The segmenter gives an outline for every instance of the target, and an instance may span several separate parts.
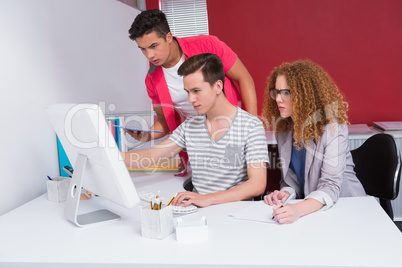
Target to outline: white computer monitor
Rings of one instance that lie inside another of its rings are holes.
[[[118,149],[118,147],[105,119],[104,115],[99,106],[95,104],[54,104],[46,108],[47,113],[55,131],[74,169],[65,206],[64,213],[65,217],[80,227],[92,224],[105,222],[119,219],[119,216],[107,210],[101,210],[79,215],[78,212],[81,190],[83,188],[99,196],[110,200],[125,207],[129,208],[138,204],[140,200],[125,164]]]

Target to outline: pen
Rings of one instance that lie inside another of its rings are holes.
[[[151,210],[153,210],[155,209],[155,197],[152,197],[151,202],[150,200]]]
[[[285,207],[283,206],[287,205],[288,202],[292,199],[295,194],[295,192],[294,192],[288,196],[285,201],[281,204],[280,208]],[[274,219],[274,216],[271,218]]]
[[[159,189],[156,196],[155,203],[156,207],[155,210],[160,210],[161,208],[161,201],[159,197],[160,193],[160,191]]]
[[[46,177],[50,180],[52,180],[50,176],[48,176]]]
[[[177,192],[171,199],[166,206],[169,206],[174,199],[177,195]]]
[[[66,165],[66,166],[63,167],[63,169],[71,178],[72,176],[74,171],[72,167]]]
[[[158,195],[155,200],[154,210],[160,210],[160,203],[161,203]]]

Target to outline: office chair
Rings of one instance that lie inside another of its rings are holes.
[[[193,191],[193,187],[194,189],[192,182],[192,177],[189,177],[189,178],[185,180],[183,184],[183,188],[187,191]]]
[[[279,164],[280,163],[280,159],[277,144],[268,144],[267,146],[268,148],[269,162],[267,165],[267,181],[266,188],[263,194],[259,196],[254,197],[253,199],[254,201],[258,201],[263,200],[265,195],[276,190],[280,190],[280,181],[282,177],[282,171]]]
[[[394,139],[391,135],[381,133],[372,136],[365,141],[360,147],[353,150],[351,152],[355,166],[354,170],[358,178],[364,187],[366,194],[379,198],[380,204],[393,221],[393,212],[391,204],[391,200],[393,200],[398,196],[401,172],[401,158]]]

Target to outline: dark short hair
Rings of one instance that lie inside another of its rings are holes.
[[[186,76],[201,70],[205,82],[208,82],[212,86],[219,80],[221,80],[224,86],[225,78],[224,68],[222,61],[218,55],[211,53],[203,53],[201,54],[195,55],[189,58],[179,67],[178,71],[178,75],[182,76]]]
[[[136,17],[129,30],[129,38],[135,41],[136,39],[152,32],[156,33],[158,37],[163,37],[166,41],[166,36],[170,31],[170,29],[166,17],[164,13],[158,9],[153,9],[151,10],[147,10],[142,12]]]

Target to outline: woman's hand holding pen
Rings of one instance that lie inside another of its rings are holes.
[[[301,217],[311,213],[320,209],[325,205],[312,198],[308,198],[300,202],[293,204],[288,204],[289,200],[293,198],[294,192],[291,196],[287,191],[282,192],[280,191],[274,191],[274,192],[264,197],[264,202],[269,205],[273,206],[274,204],[276,205],[273,209],[273,219],[277,220],[280,224],[287,223],[291,223],[295,221]]]
[[[302,211],[300,208],[300,203],[295,203],[297,204],[288,204],[285,206],[275,206],[273,209],[273,218],[282,224],[291,223],[295,221],[301,217],[302,216]]]
[[[277,191],[277,190],[264,197],[264,202],[270,206],[277,205],[273,209],[273,215],[272,219],[276,219],[280,223],[291,223],[295,221],[302,216],[301,211],[298,210],[298,206],[293,204],[288,204],[289,201],[294,197],[294,193],[290,195],[288,191]]]

